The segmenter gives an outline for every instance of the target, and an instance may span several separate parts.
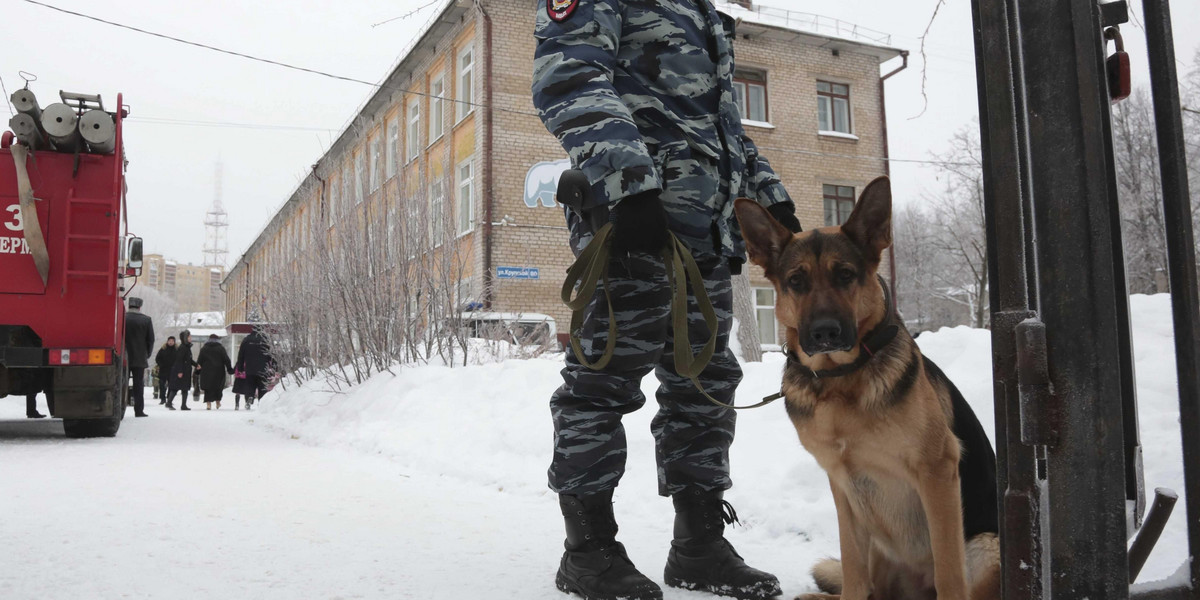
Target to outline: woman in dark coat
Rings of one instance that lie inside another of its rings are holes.
[[[238,359],[235,370],[244,373],[245,379],[235,380],[234,388],[234,394],[245,394],[247,401],[248,410],[255,399],[260,399],[267,392],[267,385],[276,370],[275,362],[270,353],[269,343],[266,337],[256,328],[252,333],[245,338],[239,346]]]
[[[227,352],[216,334],[212,334],[200,351],[197,362],[200,382],[200,387],[203,391],[206,410],[210,410],[214,401],[219,411],[227,374],[233,374],[233,368]]]
[[[177,393],[182,392],[182,400],[180,410],[190,410],[186,404],[189,391],[192,385],[192,371],[196,363],[192,355],[192,345],[190,337],[190,331],[184,329],[179,336],[180,342],[176,351],[174,361],[169,376],[169,386],[170,390],[166,405],[167,409],[174,410],[173,401]]]
[[[176,341],[174,336],[169,336],[166,342],[158,351],[155,356],[155,361],[157,372],[158,383],[156,392],[161,404],[165,404],[169,389],[170,373],[174,362],[176,349]]]

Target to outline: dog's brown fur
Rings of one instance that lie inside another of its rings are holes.
[[[789,363],[783,382],[787,411],[801,442],[827,473],[837,509],[842,561],[827,560],[814,567],[813,575],[824,594],[804,594],[802,600],[967,600],[999,599],[999,556],[996,535],[984,532],[964,542],[959,473],[960,444],[952,429],[954,418],[949,384],[944,378],[931,376],[914,341],[901,324],[894,339],[855,372],[837,377],[817,378]],[[848,221],[842,227],[828,227],[793,235],[753,201],[741,199],[735,205],[751,261],[762,267],[777,290],[776,316],[787,328],[787,346],[799,362],[815,372],[855,361],[863,346],[863,338],[886,318],[894,318],[885,306],[886,297],[876,275],[883,250],[891,244],[891,196],[889,180],[879,177],[866,188]],[[813,314],[842,315],[857,327],[858,344],[849,350],[809,355],[802,349],[801,336]]]

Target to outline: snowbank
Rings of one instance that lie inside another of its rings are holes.
[[[561,355],[458,368],[431,366],[400,368],[395,376],[383,373],[345,394],[329,393],[318,383],[266,397],[256,421],[309,444],[340,447],[390,458],[404,474],[478,486],[481,492],[537,498],[536,507],[554,506],[544,480],[553,438],[547,400],[560,382]],[[731,451],[735,486],[727,496],[736,506],[745,526],[730,534],[745,556],[758,558],[763,568],[777,568],[786,588],[810,586],[806,572],[813,559],[837,552],[836,514],[824,474],[799,444],[780,402],[767,407],[739,414],[737,439]],[[1131,297],[1147,489],[1163,486],[1183,491],[1169,299],[1168,295]],[[655,408],[648,406],[624,419],[629,439],[628,471],[616,495],[618,515],[627,547],[644,543],[664,552],[670,526],[670,503],[656,496],[653,442],[648,428]],[[917,343],[955,381],[990,433],[994,422],[991,400],[990,332],[960,327],[921,334]],[[1143,573],[1143,582],[1172,575],[1181,562],[1186,544],[1181,502]],[[749,403],[778,390],[784,358],[771,352],[762,363],[747,363],[738,403]],[[642,384],[651,405],[656,381],[649,376]],[[546,545],[558,546],[560,539],[546,539]],[[551,511],[545,519],[559,518]]]

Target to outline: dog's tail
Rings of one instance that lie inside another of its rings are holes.
[[[811,573],[818,588],[821,592],[828,594],[841,595],[843,584],[843,574],[840,560],[828,558],[818,562],[812,569]]]

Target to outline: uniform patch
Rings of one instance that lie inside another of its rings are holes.
[[[581,0],[546,0],[548,14],[551,19],[557,22],[564,22],[575,13]]]

